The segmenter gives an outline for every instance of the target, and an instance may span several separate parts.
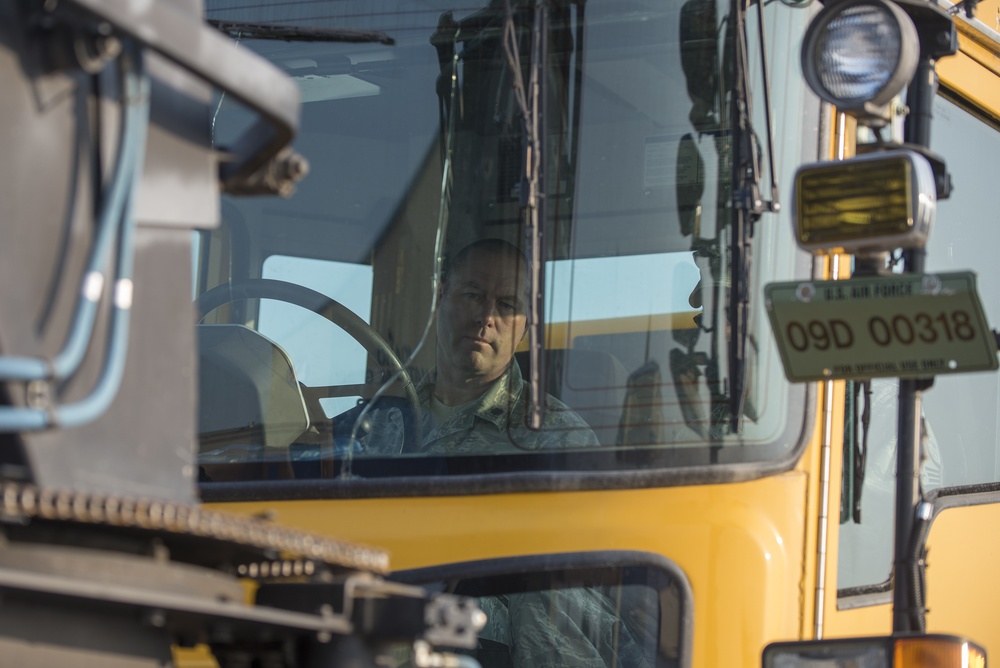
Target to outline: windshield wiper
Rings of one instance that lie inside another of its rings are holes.
[[[543,175],[545,136],[545,78],[542,68],[548,57],[547,41],[548,21],[548,10],[545,0],[539,0],[536,4],[532,31],[531,62],[528,96],[530,115],[524,119],[527,132],[525,151],[525,169],[522,194],[524,204],[529,258],[531,269],[529,280],[530,293],[528,302],[529,314],[529,373],[531,409],[529,426],[533,429],[542,429],[547,389],[545,385],[546,374],[544,353],[545,335],[544,310],[544,295],[545,241],[543,231],[545,220],[545,204]]]
[[[379,43],[394,46],[395,40],[383,31],[374,31],[272,24],[209,19],[206,23],[233,38],[296,41],[342,42],[347,43]]]
[[[761,59],[769,173],[771,184],[771,201],[763,201],[760,190],[761,172],[759,148],[751,120],[750,74],[745,6],[742,0],[733,2],[733,41],[736,72],[733,83],[733,108],[732,113],[734,209],[732,219],[730,246],[730,285],[727,303],[727,316],[729,323],[728,350],[728,401],[729,431],[738,433],[747,395],[746,381],[747,347],[749,332],[752,243],[756,223],[764,212],[777,212],[780,208],[777,189],[771,121],[770,84],[766,56],[763,8],[760,0],[754,0],[758,10],[758,34]]]
[[[530,414],[528,427],[541,430],[544,418],[546,392],[544,346],[544,264],[545,260],[543,227],[545,219],[545,201],[543,184],[545,109],[545,78],[542,67],[547,60],[548,9],[545,0],[537,0],[534,9],[530,57],[529,79],[526,86],[523,80],[513,11],[510,0],[504,0],[504,11],[503,47],[512,79],[512,90],[524,124],[524,141],[523,170],[520,187],[521,205],[524,217],[527,255],[530,264],[528,310]]]

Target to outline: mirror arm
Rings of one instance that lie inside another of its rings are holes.
[[[776,176],[774,142],[773,137],[772,108],[770,90],[770,76],[766,52],[766,41],[764,25],[763,4],[762,0],[755,0],[758,8],[758,34],[760,46],[764,108],[766,128],[769,174],[771,189],[769,202],[762,202],[763,211],[776,213],[780,211],[780,203]]]

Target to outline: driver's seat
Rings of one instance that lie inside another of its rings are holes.
[[[198,423],[200,450],[199,460],[204,468],[233,463],[233,459],[263,463],[267,449],[284,449],[302,435],[310,424],[301,388],[296,379],[290,358],[281,347],[255,330],[236,324],[200,324],[195,326],[199,356],[199,408]],[[213,458],[222,458],[214,463]]]

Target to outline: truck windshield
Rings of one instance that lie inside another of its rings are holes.
[[[785,382],[759,297],[763,283],[804,274],[808,267],[794,245],[784,213],[761,213],[757,194],[769,192],[769,146],[779,191],[801,159],[819,109],[794,76],[772,82],[781,134],[772,144],[763,112],[757,16],[723,0],[550,0],[410,0],[265,3],[207,0],[206,20],[285,70],[299,84],[303,105],[297,148],[311,169],[292,197],[224,198],[220,224],[196,243],[196,303],[200,312],[200,466],[205,482],[488,476],[559,471],[591,478],[631,471],[743,476],[789,461],[804,420],[804,389]],[[770,62],[795,62],[797,51],[781,37],[808,14],[774,2],[762,15],[776,43],[767,45]],[[247,126],[251,116],[222,95],[213,107],[213,142],[221,150]]]

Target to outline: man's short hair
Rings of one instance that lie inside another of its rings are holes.
[[[442,285],[446,284],[452,271],[461,266],[473,253],[484,252],[502,255],[518,262],[524,270],[525,284],[528,280],[530,263],[524,253],[516,246],[505,240],[497,238],[487,238],[475,241],[465,246],[451,256],[445,256],[442,263],[440,275],[440,281]]]

